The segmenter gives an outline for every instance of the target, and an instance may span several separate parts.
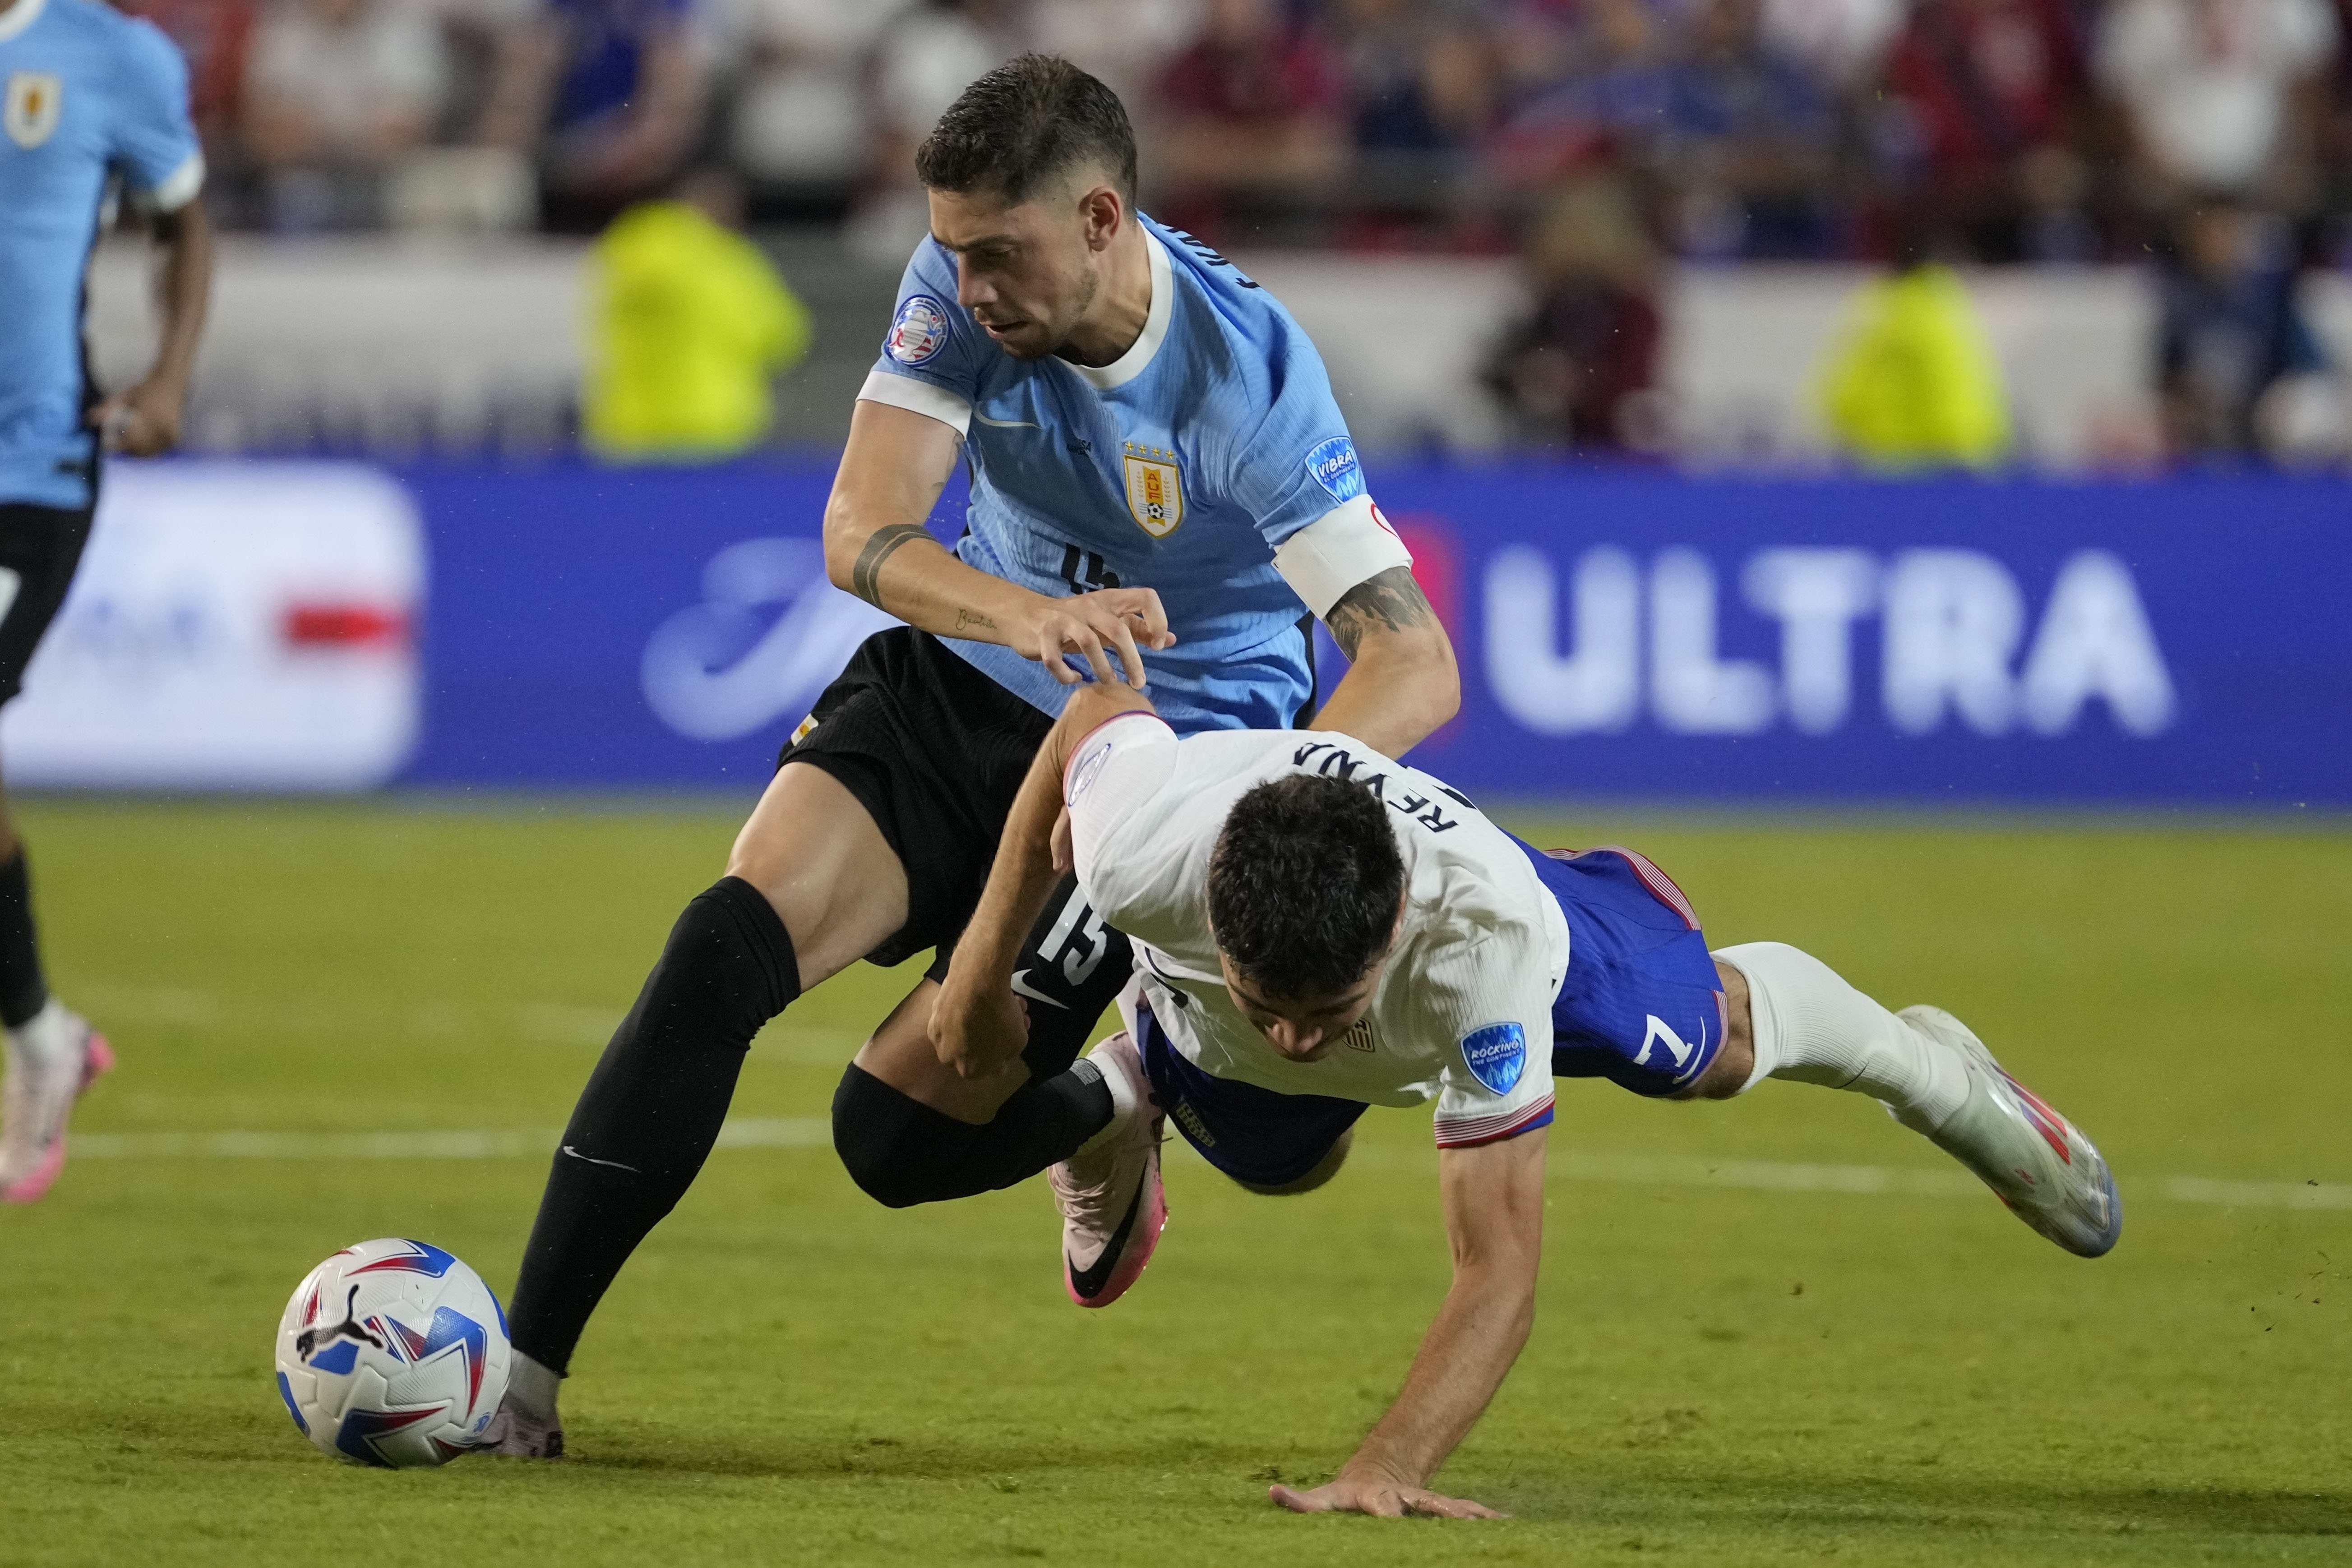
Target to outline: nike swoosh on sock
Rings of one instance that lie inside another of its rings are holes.
[[[644,1174],[639,1168],[617,1162],[597,1159],[582,1154],[569,1145],[561,1146],[561,1154],[594,1166],[623,1170],[632,1174]]]

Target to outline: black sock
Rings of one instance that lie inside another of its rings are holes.
[[[30,1020],[43,1009],[49,998],[41,967],[30,899],[26,855],[20,841],[15,855],[0,867],[0,1024],[13,1030]]]
[[[789,934],[764,896],[748,883],[729,876],[693,900],[677,923],[660,958],[597,1065],[571,1118],[530,1239],[509,1313],[512,1343],[543,1365],[562,1374],[589,1316],[635,1248],[685,1194],[716,1141],[751,1037],[800,994],[797,963]]]
[[[1066,1158],[1111,1120],[1114,1107],[1109,1089],[1092,1063],[1081,1062],[1053,1078],[1024,1083],[983,1126],[966,1124],[925,1105],[853,1064],[847,1066],[834,1102],[835,1144],[844,1164],[862,1189],[889,1207],[961,1197],[1012,1186]]]

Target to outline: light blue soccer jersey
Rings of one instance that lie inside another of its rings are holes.
[[[173,211],[198,193],[204,164],[187,111],[187,71],[178,50],[152,25],[123,16],[93,0],[20,0],[0,18],[0,91],[5,93],[5,118],[0,120],[0,500],[73,509],[89,505],[96,440],[84,423],[89,399],[81,337],[83,279],[110,176],[119,175],[127,193],[152,210]]]
[[[1369,499],[1356,455],[1316,349],[1286,310],[1227,261],[1189,236],[1142,219],[1153,294],[1143,334],[1118,362],[1097,369],[1050,357],[1024,362],[1003,351],[958,300],[955,256],[926,239],[905,273],[893,326],[860,397],[927,413],[964,431],[972,486],[966,531],[956,549],[969,565],[1043,593],[1064,597],[1108,586],[1149,587],[1160,593],[1178,644],[1145,657],[1152,700],[1177,730],[1288,727],[1312,696],[1307,614],[1324,614],[1349,588],[1411,558]],[[1045,713],[1057,715],[1068,693],[1035,663],[1001,644],[943,639],[959,654]]]

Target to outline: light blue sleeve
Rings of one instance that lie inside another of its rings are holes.
[[[916,251],[903,275],[893,318],[872,371],[925,383],[970,405],[978,400],[982,374],[998,350],[958,299],[955,263],[951,255],[927,237]]]
[[[130,193],[166,211],[178,209],[197,193],[204,176],[200,145],[188,113],[188,68],[178,48],[159,30],[145,20],[125,19],[120,32],[117,117],[110,136],[109,162],[121,173]]]
[[[1268,544],[1278,548],[1294,535],[1366,492],[1361,468],[1318,353],[1303,332],[1286,314],[1281,319],[1285,333],[1271,385],[1270,403],[1253,435],[1235,446],[1227,492],[1250,513]]]

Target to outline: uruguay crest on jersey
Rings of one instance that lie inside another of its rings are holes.
[[[1154,538],[1165,538],[1181,524],[1185,506],[1174,451],[1129,442],[1124,444],[1124,468],[1128,506],[1134,521]]]
[[[29,151],[41,147],[56,131],[61,115],[63,83],[58,76],[43,72],[21,71],[11,74],[6,84],[3,120],[7,136],[20,148]]]

